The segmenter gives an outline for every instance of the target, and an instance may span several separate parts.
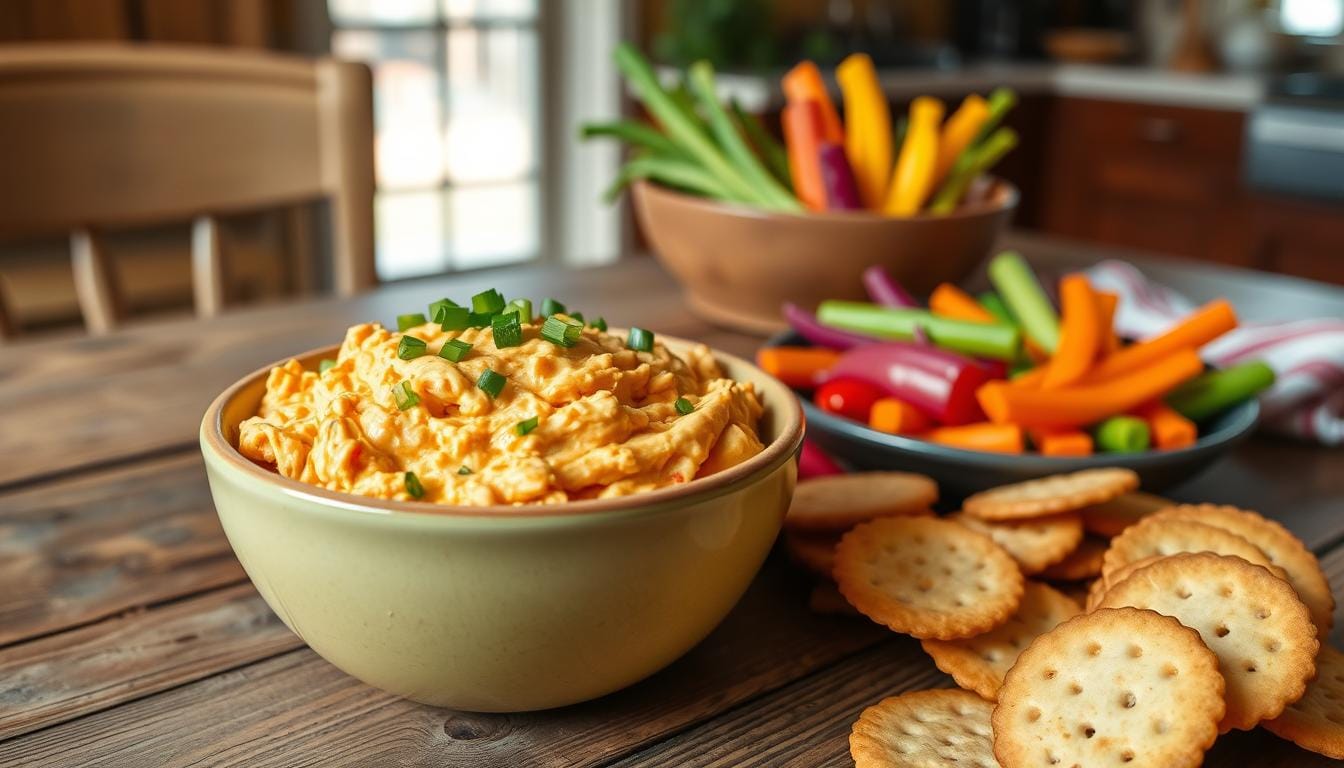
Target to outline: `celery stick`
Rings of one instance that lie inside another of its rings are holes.
[[[967,322],[941,317],[921,309],[892,308],[864,303],[829,300],[822,302],[817,311],[818,319],[825,325],[884,338],[912,340],[915,336],[920,326],[936,346],[970,355],[1005,360],[1013,360],[1020,346],[1021,336],[1016,328],[1004,324]]]
[[[682,109],[660,86],[650,65],[635,48],[625,42],[617,46],[614,55],[615,61],[636,94],[662,126],[667,135],[733,195],[733,199],[764,205],[768,204],[767,199],[728,161],[698,124],[696,118]]]
[[[1142,419],[1131,416],[1114,416],[1100,423],[1094,431],[1094,439],[1097,447],[1103,452],[1116,453],[1135,453],[1148,450],[1151,444],[1151,436],[1148,424]]]
[[[974,146],[982,143],[990,137],[1000,125],[1007,114],[1017,104],[1017,96],[1014,90],[1004,87],[1000,87],[991,92],[987,100],[988,110],[988,116],[970,146]]]
[[[941,214],[949,213],[956,208],[972,182],[995,165],[1006,153],[1015,147],[1018,141],[1016,133],[1010,128],[1005,127],[998,130],[982,144],[970,146],[959,155],[941,188],[937,192],[929,206],[931,212]]]
[[[606,123],[589,123],[581,126],[580,137],[584,139],[603,137],[615,138],[626,143],[650,150],[661,155],[687,157],[685,152],[673,141],[655,128],[645,123],[632,120],[622,120]]]
[[[1208,372],[1180,386],[1165,398],[1169,406],[1193,421],[1201,421],[1229,407],[1252,397],[1271,386],[1275,380],[1275,372],[1262,361],[1254,361],[1224,369]]]
[[[712,132],[732,165],[757,191],[766,206],[778,210],[801,210],[801,203],[770,174],[739,133],[732,119],[719,101],[712,66],[706,61],[701,60],[692,65],[689,71],[690,86],[705,114]]]
[[[997,292],[1001,296],[1028,336],[1047,352],[1053,353],[1058,346],[1059,328],[1058,318],[1052,305],[1032,271],[1020,255],[1012,251],[1005,251],[992,259],[989,266],[989,277]]]
[[[680,158],[655,155],[648,155],[632,159],[623,166],[616,180],[603,194],[604,202],[614,202],[624,188],[637,179],[649,179],[711,197],[727,200],[735,199],[719,180],[694,163]]]
[[[998,294],[991,291],[981,293],[977,298],[980,304],[995,317],[997,321],[1006,324],[1015,326],[1019,325],[1016,320],[998,295]]]
[[[792,190],[792,183],[788,163],[787,152],[777,139],[768,132],[758,117],[745,111],[736,99],[732,99],[730,105],[734,117],[773,176],[787,189]]]

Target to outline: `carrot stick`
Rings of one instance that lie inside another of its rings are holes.
[[[1172,450],[1187,447],[1194,444],[1198,437],[1198,429],[1195,423],[1159,400],[1143,406],[1135,411],[1135,415],[1143,419],[1148,423],[1154,445],[1161,450]]]
[[[980,422],[971,424],[936,428],[925,434],[924,438],[936,443],[969,450],[1016,454],[1024,452],[1025,444],[1022,428],[1015,424]]]
[[[1224,299],[1219,299],[1205,305],[1181,320],[1176,326],[1161,334],[1121,349],[1102,360],[1086,378],[1086,384],[1101,382],[1127,375],[1135,369],[1167,356],[1179,349],[1196,349],[1237,326],[1237,318],[1231,304]]]
[[[998,321],[996,317],[971,296],[953,284],[941,282],[931,294],[929,300],[929,308],[933,313],[954,319],[967,321],[992,323]]]
[[[1030,436],[1038,451],[1041,455],[1052,456],[1087,456],[1093,453],[1093,441],[1091,435],[1084,431],[1068,429],[1070,430],[1034,430],[1030,432]]]
[[[803,388],[814,388],[819,382],[820,377],[838,362],[841,353],[831,349],[808,347],[771,347],[759,350],[757,354],[757,364],[768,373],[792,387]]]
[[[1097,383],[1088,383],[1051,391],[1011,385],[1002,381],[991,381],[980,387],[977,397],[986,414],[996,423],[1014,423],[1034,427],[1076,427],[1095,423],[1113,415],[1126,412],[1145,402],[1156,399],[1180,384],[1200,374],[1204,363],[1193,349],[1183,348],[1171,354],[1122,375]]]
[[[819,211],[827,209],[827,201],[820,160],[821,147],[824,140],[824,127],[821,109],[814,100],[787,103],[782,112],[782,125],[788,154],[790,174],[796,195],[809,210]]]
[[[876,430],[892,434],[911,434],[926,431],[930,426],[929,418],[921,411],[903,400],[888,397],[877,400],[870,409],[869,426]]]
[[[956,111],[951,115],[943,126],[938,144],[938,150],[932,187],[937,188],[947,176],[959,156],[970,147],[972,140],[978,136],[981,128],[989,117],[989,106],[985,99],[977,94],[973,93],[965,97]]]
[[[811,60],[805,60],[794,67],[783,77],[782,86],[787,103],[799,103],[812,100],[818,104],[823,128],[822,139],[828,142],[840,144],[844,143],[844,134],[842,124],[819,69]]]
[[[1094,364],[1102,336],[1099,324],[1100,315],[1092,288],[1086,277],[1079,274],[1071,274],[1060,280],[1061,328],[1058,346],[1048,365],[1040,387],[1049,390],[1068,386],[1080,380]]]
[[[933,192],[933,176],[937,159],[940,126],[943,120],[944,106],[940,100],[926,96],[919,96],[910,105],[908,127],[893,170],[889,168],[890,182],[883,181],[886,203],[878,203],[885,214],[891,216],[909,216],[917,214]]]
[[[1120,340],[1115,330],[1114,324],[1119,298],[1116,293],[1103,291],[1093,291],[1096,298],[1102,337],[1099,354],[1103,356],[1113,353],[1120,349]]]

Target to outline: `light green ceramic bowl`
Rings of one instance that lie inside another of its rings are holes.
[[[780,528],[796,480],[796,455],[802,439],[801,411],[791,391],[741,358],[717,354],[729,377],[755,383],[768,410],[761,429],[766,449],[743,464],[686,485],[623,498],[523,507],[461,507],[378,500],[338,493],[286,479],[245,459],[236,449],[239,422],[256,412],[270,367],[252,373],[220,395],[206,412],[200,438],[212,494],[224,529],[239,560],[268,604],[309,646],[340,669],[372,685],[417,701],[465,710],[503,712],[551,708],[591,699],[634,683],[668,665],[706,636],[738,601],[762,563]],[[329,347],[299,357],[308,366],[335,353]],[[674,350],[689,343],[659,337]]]

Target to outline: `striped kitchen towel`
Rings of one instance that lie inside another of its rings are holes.
[[[1240,327],[1202,348],[1204,360],[1219,367],[1260,359],[1272,367],[1278,377],[1273,387],[1261,395],[1263,426],[1270,431],[1330,445],[1344,444],[1344,318],[1320,318],[1267,322],[1244,322]],[[1115,320],[1117,332],[1128,338],[1144,338],[1163,331],[1177,319],[1195,309],[1195,304],[1179,293],[1149,280],[1136,267],[1122,261],[1106,260],[1089,269],[1087,275],[1099,290],[1113,291],[1121,297]]]

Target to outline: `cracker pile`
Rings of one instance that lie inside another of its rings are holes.
[[[817,612],[865,617],[920,640],[925,652],[961,689],[911,692],[883,700],[864,711],[850,733],[851,754],[859,767],[970,765],[986,767],[1198,766],[1218,734],[1260,726],[1311,751],[1344,760],[1344,654],[1326,645],[1335,606],[1329,585],[1311,551],[1282,526],[1252,511],[1216,505],[1184,505],[1138,491],[1138,477],[1128,470],[1107,468],[1051,477],[994,489],[966,498],[962,510],[941,518],[932,512],[938,489],[929,478],[906,473],[870,473],[821,478],[803,483],[785,522],[785,546],[794,562],[819,577],[808,604]]]

